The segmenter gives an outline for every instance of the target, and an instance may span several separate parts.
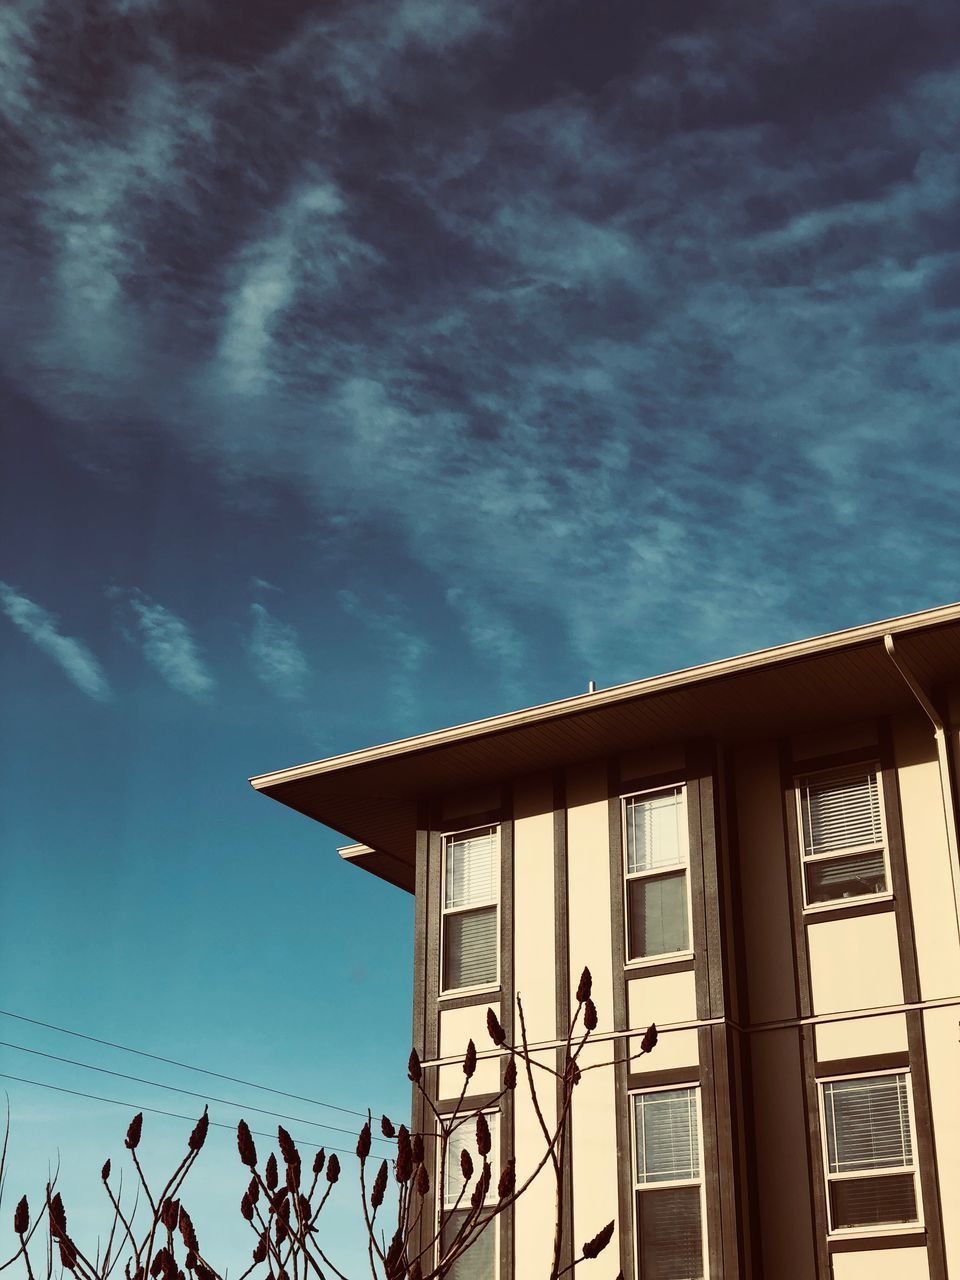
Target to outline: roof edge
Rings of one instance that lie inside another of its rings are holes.
[[[432,749],[462,739],[485,736],[538,721],[544,721],[685,685],[736,674],[752,667],[767,666],[882,639],[884,635],[916,631],[960,620],[959,602],[767,648],[610,687],[463,724],[251,777],[248,781],[255,790],[267,792],[286,783]]]

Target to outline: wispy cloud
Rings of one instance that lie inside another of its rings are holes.
[[[107,678],[100,664],[88,647],[81,640],[62,634],[57,618],[41,606],[6,583],[0,581],[0,608],[13,623],[43,652],[53,660],[83,693],[98,701],[109,701],[113,695]]]
[[[206,665],[186,621],[169,609],[139,592],[131,592],[127,600],[138,634],[138,639],[145,657],[172,689],[195,699],[201,699],[213,692],[216,682]]]
[[[277,619],[262,604],[254,603],[250,606],[252,625],[245,644],[255,675],[279,697],[293,701],[301,697],[310,674],[308,663],[295,628]]]
[[[409,723],[417,710],[419,677],[424,663],[430,651],[429,643],[411,623],[401,602],[393,595],[385,595],[372,604],[353,591],[344,589],[337,593],[337,601],[344,613],[362,625],[376,642],[379,656],[378,663],[383,672],[385,689],[391,710],[399,723]]]

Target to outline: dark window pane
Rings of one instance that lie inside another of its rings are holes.
[[[689,946],[687,920],[686,873],[637,879],[627,881],[629,925],[629,958],[634,959],[686,950]]]
[[[897,1223],[909,1223],[917,1221],[914,1177],[911,1173],[831,1181],[830,1188],[833,1228],[838,1228]]]
[[[489,907],[468,912],[448,914],[444,922],[444,989],[449,990],[495,982],[497,975],[497,907]]]
[[[496,1224],[487,1228],[453,1265],[447,1273],[448,1280],[493,1280],[495,1273]],[[464,1212],[446,1214],[441,1239],[441,1247],[444,1252],[457,1234],[466,1216]]]
[[[887,888],[883,853],[875,851],[851,856],[826,859],[806,864],[807,899],[810,904],[826,902],[884,892]]]
[[[698,1187],[638,1191],[637,1196],[638,1249],[640,1280],[702,1280],[704,1275],[702,1241],[700,1191]]]

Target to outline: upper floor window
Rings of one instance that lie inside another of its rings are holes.
[[[701,1280],[704,1276],[703,1187],[699,1127],[698,1088],[650,1090],[633,1096],[634,1143],[635,1215],[639,1280]]]
[[[498,981],[499,832],[497,827],[485,827],[471,831],[447,835],[443,840],[442,991],[449,991],[494,984]]]
[[[918,1219],[917,1170],[907,1072],[832,1080],[821,1084],[830,1224],[831,1230],[917,1223]]]
[[[682,786],[665,790],[625,797],[623,803],[625,847],[627,958],[633,960],[688,951],[690,944],[689,848],[685,796]]]
[[[872,765],[808,775],[797,780],[797,793],[802,829],[804,893],[806,906],[871,896],[888,891],[889,873],[883,827],[880,782],[876,767]]]
[[[448,1131],[444,1175],[441,1235],[441,1248],[445,1251],[457,1238],[469,1216],[472,1195],[481,1172],[483,1159],[478,1152],[476,1138],[476,1119],[472,1117],[459,1121]],[[495,1219],[454,1263],[448,1273],[448,1280],[495,1280],[498,1273],[498,1225]],[[491,1182],[485,1204],[496,1204],[499,1173],[499,1115],[494,1112],[485,1112],[485,1117],[492,1143],[487,1159],[491,1167]],[[465,1183],[461,1167],[461,1153],[468,1151],[473,1167],[473,1177]]]

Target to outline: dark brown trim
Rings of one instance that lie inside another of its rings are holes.
[[[625,1031],[628,1025],[625,971],[624,966],[626,953],[625,892],[619,759],[615,757],[608,760],[607,770],[608,792],[608,844],[610,877],[613,1023],[614,1031]],[[624,1275],[633,1274],[635,1265],[634,1229],[629,1106],[627,1094],[627,1065],[622,1054],[613,1067],[615,1108],[620,1268]]]
[[[706,1191],[706,1218],[708,1273],[711,1277],[723,1277],[727,1275],[724,1269],[724,1249],[723,1174],[721,1168],[721,1152],[718,1128],[717,1086],[711,1027],[699,1027],[698,1032],[698,1046],[701,1080],[700,1098],[701,1102],[701,1122],[704,1163],[703,1175]]]
[[[947,1269],[943,1228],[943,1218],[927,1063],[923,1015],[920,1010],[910,1010],[905,1014],[911,1066],[911,1079],[916,1127],[917,1157],[928,1249],[929,1280],[947,1280]]]
[[[500,1094],[496,1092],[470,1095],[468,1091],[461,1105],[462,1110],[464,1115],[488,1109],[500,1109]],[[453,1114],[457,1109],[459,1098],[449,1098],[436,1101],[437,1111],[444,1115]]]
[[[804,920],[806,925],[813,925],[817,923],[838,920],[846,920],[871,915],[878,915],[891,912],[896,909],[896,904],[893,898],[887,897],[873,901],[866,901],[846,906],[839,905],[834,907],[814,910],[808,910],[804,912]]]
[[[625,980],[627,984],[644,978],[694,970],[696,966],[695,958],[691,957],[680,960],[657,963],[651,963],[640,965],[636,964],[625,967]]]
[[[685,768],[668,771],[619,781],[616,790],[616,794],[622,797],[642,792],[646,792],[683,786],[687,778],[687,773]]]
[[[429,805],[422,802],[418,805],[415,877],[413,1013],[412,1042],[418,1053],[425,1058],[428,1019],[427,978],[428,958],[429,918],[431,907],[429,872]],[[411,1130],[425,1135],[428,1129],[427,1107],[420,1090],[416,1085],[412,1085]],[[415,1234],[417,1252],[427,1248],[430,1237],[427,1233],[432,1219],[422,1215]]]
[[[436,828],[429,831],[428,854],[428,892],[430,904],[434,908],[428,912],[426,944],[427,949],[425,998],[427,1014],[426,1018],[425,1055],[429,1061],[439,1057],[439,1027],[438,1004],[442,979],[442,935],[442,839]]]
[[[498,1002],[502,1003],[503,997],[503,988],[502,983],[499,987],[486,989],[473,993],[467,992],[461,995],[439,995],[438,1000],[438,1012],[465,1008]]]
[[[796,776],[803,776],[862,763],[877,762],[880,752],[880,742],[857,748],[852,748],[846,751],[820,755],[815,757],[792,757]]]
[[[908,1051],[896,1051],[885,1053],[859,1056],[818,1062],[815,1067],[815,1074],[818,1079],[834,1076],[855,1075],[884,1070],[900,1070],[910,1067],[910,1056]]]
[[[507,812],[507,808],[503,805],[499,808],[477,813],[472,813],[450,817],[438,817],[436,830],[442,835],[457,834],[486,826],[498,826],[503,820],[504,816]]]
[[[564,770],[557,770],[553,776],[554,915],[556,976],[555,985],[556,1038],[563,1041],[567,1035],[571,1014],[571,988],[569,946],[569,890],[567,838],[566,780]],[[568,1116],[565,1141],[561,1155],[561,1195],[560,1212],[561,1240],[560,1269],[571,1268],[574,1260],[573,1217],[573,1113]],[[558,1078],[556,1082],[556,1114],[559,1119],[564,1104],[564,1083]],[[565,1050],[557,1048],[555,1067],[558,1072],[563,1071]]]
[[[916,1247],[924,1247],[928,1245],[927,1233],[922,1230],[908,1233],[887,1235],[864,1236],[831,1239],[828,1244],[830,1254],[871,1251]]]
[[[687,770],[686,803],[688,824],[689,886],[691,901],[692,931],[691,945],[695,960],[695,994],[697,1018],[711,1018],[710,959],[708,949],[707,917],[708,911],[705,899],[705,887],[699,778],[695,772],[698,744],[685,744]],[[691,770],[691,753],[694,758],[694,766]]]
[[[630,1072],[627,1078],[627,1088],[629,1092],[640,1092],[661,1087],[676,1086],[698,1086],[701,1081],[701,1069],[699,1063],[685,1067],[669,1068],[642,1073]]]
[[[805,1115],[808,1144],[808,1174],[813,1212],[814,1251],[818,1280],[830,1280],[832,1274],[827,1246],[828,1216],[825,1181],[822,1172],[822,1138],[820,1124],[819,1088],[815,1076],[815,1033],[813,1025],[799,1028],[803,1066]]]
[[[501,1021],[510,1043],[516,1043],[515,1011],[516,993],[514,963],[515,946],[514,891],[514,832],[512,787],[505,784],[502,794],[503,813],[500,822],[500,941]],[[513,1280],[515,1273],[515,1210],[512,1203],[499,1218],[500,1280]],[[514,1122],[514,1091],[507,1091],[502,1098],[500,1128],[501,1164],[515,1156]],[[501,1057],[501,1075],[508,1059]]]
[[[806,924],[803,913],[802,863],[795,797],[795,776],[789,739],[781,739],[779,746],[782,804],[785,839],[785,853],[787,865],[787,882],[794,946],[794,972],[797,1013],[801,1018],[811,1016],[812,1006],[806,936]]]

